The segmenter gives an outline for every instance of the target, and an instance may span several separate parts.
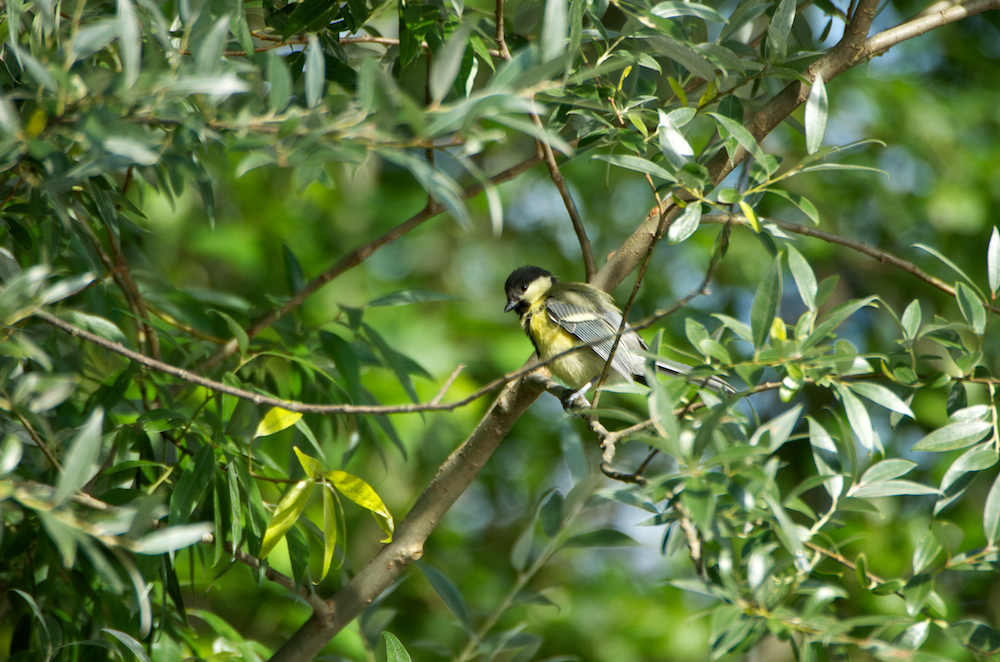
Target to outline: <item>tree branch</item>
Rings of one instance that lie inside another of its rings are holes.
[[[314,658],[333,637],[356,618],[414,561],[422,556],[424,543],[444,515],[475,478],[514,424],[541,393],[541,389],[529,380],[521,380],[506,386],[469,438],[450,455],[396,530],[393,541],[385,546],[342,588],[328,601],[325,612],[316,611],[310,618],[271,658],[271,662],[290,662]]]

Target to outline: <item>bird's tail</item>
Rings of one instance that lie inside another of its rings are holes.
[[[690,378],[691,383],[711,389],[722,395],[728,395],[736,393],[736,389],[723,379],[713,376],[701,378]],[[659,371],[669,375],[680,377],[688,377],[691,371],[691,367],[687,365],[667,359],[656,359],[656,366]]]

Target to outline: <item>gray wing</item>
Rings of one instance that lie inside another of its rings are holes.
[[[616,309],[606,307],[600,312],[589,310],[564,299],[551,297],[546,306],[550,319],[585,343],[592,343],[591,348],[603,361],[607,361],[622,321],[622,316]],[[648,351],[647,345],[631,327],[627,324],[611,364],[612,368],[628,381],[637,380],[645,384],[644,358],[633,351]],[[656,360],[656,366],[659,371],[676,376],[686,376],[691,370],[690,366],[667,359]],[[722,394],[732,394],[737,390],[721,378],[708,377],[703,380],[696,380],[703,386]]]
[[[591,348],[602,360],[607,361],[622,320],[621,315],[613,310],[593,311],[560,298],[553,297],[547,301],[546,306],[550,319],[584,343],[592,343]],[[645,350],[646,346],[642,339],[627,325],[611,363],[612,368],[629,382],[643,373],[643,358],[633,354],[631,350]]]

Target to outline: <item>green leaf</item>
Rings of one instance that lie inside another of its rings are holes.
[[[915,415],[907,404],[894,393],[884,386],[871,382],[858,381],[854,382],[847,382],[847,386],[856,393],[892,411],[909,417],[914,420]]]
[[[604,528],[573,536],[566,541],[564,546],[568,548],[603,548],[632,547],[639,546],[638,542],[629,536],[615,529]]]
[[[102,628],[101,631],[109,634],[117,639],[126,646],[133,655],[141,662],[151,662],[142,644],[127,633],[110,628]]]
[[[802,351],[812,347],[828,337],[847,318],[862,308],[871,305],[878,297],[871,296],[864,299],[850,301],[840,304],[818,323],[813,331],[802,344]],[[822,283],[819,290],[823,290]],[[816,299],[819,301],[819,294]]]
[[[178,525],[156,530],[144,536],[136,542],[132,550],[139,554],[152,555],[157,555],[174,552],[191,546],[202,541],[206,535],[212,533],[214,529],[214,524],[209,522],[198,522],[193,524]]]
[[[995,545],[1000,537],[1000,474],[994,481],[988,494],[985,505],[983,517],[984,531],[987,542],[991,546]]]
[[[269,112],[280,113],[287,107],[291,99],[292,87],[292,78],[285,58],[272,49],[268,52],[266,70],[266,80],[271,84],[267,99]]]
[[[116,342],[126,348],[131,348],[128,340],[122,332],[116,325],[105,318],[73,311],[69,311],[65,315],[66,320],[72,324],[112,342]]]
[[[973,328],[976,334],[981,335],[984,333],[986,324],[986,313],[981,301],[974,291],[964,283],[960,282],[956,284],[956,294],[961,312],[966,320]]]
[[[757,428],[749,440],[751,446],[758,445],[764,434],[769,433],[770,440],[768,446],[768,453],[772,453],[779,449],[788,439],[797,424],[803,408],[801,404],[778,416],[771,419]]]
[[[671,182],[675,182],[676,180],[674,175],[662,167],[646,159],[632,155],[609,155],[599,154],[592,157],[592,160],[599,160],[604,161],[616,166],[648,174],[656,178]]]
[[[301,452],[301,451],[296,445],[293,450],[303,469],[307,477],[311,479],[317,479],[323,472],[323,467],[319,461]]]
[[[53,498],[54,505],[60,505],[73,496],[96,475],[100,468],[99,462],[102,445],[103,408],[98,407],[91,414],[75,435],[63,460],[63,473],[59,476]]]
[[[566,52],[568,35],[569,33],[567,0],[545,0],[545,5],[542,25],[541,42],[541,54],[542,62],[548,62],[560,57]]]
[[[793,245],[787,245],[789,267],[794,279],[801,298],[803,302],[809,310],[816,311],[816,303],[817,283],[814,272],[809,264]]]
[[[318,583],[325,579],[331,567],[336,545],[338,532],[337,527],[336,510],[336,506],[333,499],[333,493],[331,489],[322,489],[323,516],[323,550],[321,575]]]
[[[921,611],[929,598],[933,587],[933,579],[930,575],[922,574],[916,574],[908,581],[903,589],[903,595],[907,614],[912,617]]]
[[[333,484],[337,490],[349,499],[371,512],[387,536],[382,542],[386,543],[391,542],[394,525],[393,519],[389,511],[374,489],[359,477],[337,470],[333,470],[323,474],[325,478]]]
[[[690,237],[699,227],[702,215],[702,211],[701,204],[696,201],[688,204],[684,211],[670,226],[668,230],[668,243],[672,245],[680,243]]]
[[[473,621],[466,602],[458,587],[441,571],[424,563],[417,563],[418,568],[444,603],[466,628],[471,631],[473,627]]]
[[[859,481],[858,485],[866,485],[893,479],[898,478],[910,472],[913,468],[917,466],[917,463],[907,460],[899,459],[887,459],[876,463],[867,469]]]
[[[170,510],[169,521],[170,525],[181,525],[186,523],[211,482],[212,474],[215,462],[214,452],[211,446],[205,444],[194,455],[181,475],[170,498]]]
[[[692,2],[685,2],[669,1],[667,2],[661,2],[652,7],[651,13],[659,17],[666,19],[685,16],[692,16],[719,23],[726,23],[726,18],[713,9],[705,5]]]
[[[316,34],[311,32],[308,36],[308,46],[306,50],[305,91],[306,104],[310,109],[317,106],[323,98],[326,83],[325,60],[322,47]]]
[[[914,299],[906,308],[901,319],[901,325],[904,333],[904,337],[908,339],[913,339],[917,337],[922,319],[922,313],[919,301]]]
[[[950,626],[946,631],[949,635],[971,650],[984,655],[992,655],[1000,651],[1000,633],[989,626],[981,623],[970,621],[961,621]]]
[[[971,446],[983,438],[992,428],[991,422],[982,420],[967,420],[954,422],[931,432],[914,445],[913,451],[942,452],[954,450]]]
[[[1000,232],[995,226],[992,230],[987,252],[987,269],[988,281],[991,293],[995,296],[1000,286]]]
[[[447,95],[459,73],[468,42],[469,35],[473,26],[473,22],[465,22],[453,33],[434,57],[431,67],[429,87],[434,105],[440,104]]]
[[[293,412],[277,407],[273,407],[264,417],[260,422],[253,436],[253,439],[274,434],[294,425],[298,420],[302,418],[303,414],[299,412]]]
[[[747,152],[756,157],[761,156],[757,142],[749,131],[740,124],[730,118],[718,113],[708,113],[711,117],[715,118],[720,126],[720,129],[724,129],[730,135],[736,139],[737,141]]]
[[[117,13],[119,48],[124,76],[123,84],[126,89],[133,87],[138,80],[141,68],[142,44],[142,29],[131,0],[117,0]]]
[[[301,515],[303,511],[315,485],[315,481],[311,479],[304,479],[296,482],[279,503],[264,534],[260,552],[258,556],[262,560],[266,558],[280,541],[285,536]]]
[[[821,148],[826,127],[828,112],[828,103],[825,85],[823,77],[821,73],[815,76],[805,107],[805,124],[807,153],[813,154]],[[782,7],[786,4],[783,0]]]
[[[411,662],[411,658],[405,648],[397,637],[388,631],[383,631],[382,634],[386,644],[386,662]]]
[[[382,356],[388,367],[393,371],[404,390],[414,403],[418,403],[419,399],[408,373],[404,357],[393,349],[373,328],[366,323],[362,324],[367,336]]]
[[[881,445],[871,423],[870,417],[864,405],[847,386],[839,382],[834,384],[835,389],[840,397],[845,409],[851,429],[864,448],[871,452],[876,450],[876,446]]]
[[[753,343],[755,349],[759,350],[767,339],[773,320],[778,314],[780,303],[782,287],[781,282],[781,263],[782,253],[778,254],[758,286],[752,305],[750,314]]]
[[[247,333],[238,322],[225,312],[214,310],[209,311],[221,316],[226,323],[230,331],[236,339],[241,356],[246,354],[249,347],[249,337]]]
[[[716,77],[714,66],[703,56],[686,45],[678,42],[663,34],[648,38],[649,45],[658,53],[676,62],[696,76],[706,81],[714,81]]]
[[[929,253],[948,266],[954,271],[971,286],[975,289],[977,289],[973,280],[951,260],[935,249],[920,243],[912,245]]]
[[[778,189],[767,189],[767,193],[775,194],[788,200],[802,211],[815,225],[819,225],[820,219],[819,213],[814,204],[809,200],[803,196]],[[823,305],[821,303],[816,305]]]
[[[366,308],[374,307],[395,306],[400,306],[437,301],[459,301],[462,299],[445,293],[419,290],[403,290],[386,295],[373,300],[365,305]]]
[[[930,486],[906,480],[888,480],[861,486],[850,495],[856,498],[869,498],[908,495],[936,495],[940,494],[939,490]]]

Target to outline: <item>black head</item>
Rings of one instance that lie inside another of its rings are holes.
[[[556,278],[547,270],[534,266],[523,266],[512,272],[505,283],[505,291],[507,298],[507,304],[505,308],[505,313],[515,309],[520,313],[524,311],[519,308],[525,308],[532,302],[524,300],[525,295],[533,283],[543,279],[548,280],[549,284],[556,282]]]

